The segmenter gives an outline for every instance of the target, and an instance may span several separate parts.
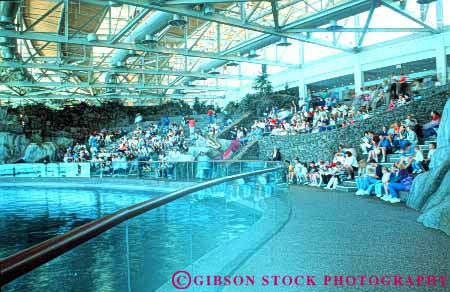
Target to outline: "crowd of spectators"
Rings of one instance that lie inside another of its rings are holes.
[[[429,170],[429,166],[436,148],[436,142],[430,142],[424,150],[418,143],[436,134],[436,130],[439,126],[440,116],[439,112],[433,111],[430,116],[431,121],[423,125],[419,124],[413,116],[409,115],[403,120],[384,127],[378,131],[367,131],[362,138],[360,145],[363,155],[367,155],[367,159],[357,160],[356,150],[340,144],[332,160],[322,160],[306,163],[297,158],[293,161],[286,161],[288,168],[287,178],[288,182],[331,189],[335,189],[339,184],[345,181],[356,181],[357,190],[356,195],[375,195],[383,200],[393,203],[400,202],[399,191],[409,191],[414,175]],[[387,154],[398,153],[396,160],[392,165],[385,163]],[[272,153],[278,153],[268,159],[272,160],[281,160],[281,155],[277,149]]]
[[[143,120],[140,115],[135,118],[136,128],[129,132],[122,130],[109,131],[105,129],[93,132],[85,145],[78,143],[68,148],[63,158],[64,162],[85,162],[90,161],[93,169],[108,174],[122,174],[134,168],[140,173],[155,172],[158,176],[163,177],[173,174],[173,163],[180,161],[190,161],[195,160],[199,161],[198,166],[203,169],[199,173],[201,179],[207,175],[205,166],[210,158],[203,152],[198,153],[195,158],[188,154],[190,147],[196,145],[198,139],[205,137],[215,138],[222,128],[217,125],[215,115],[210,111],[208,115],[208,123],[206,128],[201,129],[196,126],[196,122],[193,117],[185,118],[179,123],[171,122],[169,118],[165,117],[158,123],[142,124]],[[185,132],[185,128],[189,129],[189,136]]]
[[[334,129],[338,127],[346,127],[354,124],[358,121],[366,119],[372,116],[378,108],[384,105],[389,110],[393,110],[397,107],[407,104],[412,100],[412,96],[418,96],[418,90],[423,87],[423,83],[416,80],[409,82],[406,75],[402,74],[398,77],[391,76],[381,84],[362,88],[352,97],[352,102],[346,103],[336,96],[332,95],[313,98],[309,97],[300,97],[298,103],[293,101],[289,108],[279,108],[274,105],[271,109],[266,108],[263,118],[254,121],[250,129],[243,128],[239,130],[243,133],[242,139],[246,142],[249,140],[257,139],[264,135],[294,135],[304,133],[316,133]]]

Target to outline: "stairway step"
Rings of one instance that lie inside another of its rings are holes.
[[[356,182],[354,181],[345,181],[340,185],[344,186],[349,187],[356,187]]]
[[[357,187],[349,187],[342,185],[340,185],[336,187],[336,190],[346,192],[355,192],[357,191]]]
[[[381,165],[388,168],[392,167],[394,163],[390,162],[385,162],[383,163],[378,163]]]

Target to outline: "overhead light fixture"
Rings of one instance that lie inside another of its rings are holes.
[[[215,68],[213,68],[207,73],[210,74],[217,75],[221,73]]]
[[[113,65],[117,68],[121,68],[125,67],[125,65],[123,61],[118,61]]]
[[[327,30],[332,32],[337,31],[343,28],[343,26],[337,24],[337,21],[333,20],[330,20],[329,26],[326,28]]]
[[[183,17],[177,14],[174,14],[172,20],[169,21],[169,24],[173,26],[182,26],[186,24],[187,22]]]
[[[0,46],[5,46],[11,43],[9,39],[10,38],[4,37],[0,37]]]
[[[216,12],[215,11],[214,7],[213,7],[209,5],[205,5],[204,8],[203,12],[204,12],[205,15],[212,15]]]
[[[131,49],[129,50],[128,51],[128,57],[138,57],[140,56],[135,50]]]
[[[11,49],[6,47],[3,47],[2,50],[2,56],[3,60],[12,60],[14,59],[14,55]]]
[[[231,62],[227,63],[227,66],[231,67],[235,67],[239,65],[239,63],[235,61],[229,61]]]
[[[292,44],[288,41],[287,37],[282,37],[280,41],[280,42],[277,43],[277,46],[281,46],[286,47],[291,45]]]
[[[108,6],[113,7],[121,7],[122,5],[122,3],[115,1],[112,0],[108,1]]]
[[[109,74],[111,75],[107,75],[105,79],[105,83],[108,84],[116,84],[117,82],[118,75],[116,74]]]
[[[87,41],[92,42],[97,41],[98,39],[96,33],[88,33],[86,37]]]
[[[141,44],[156,44],[158,41],[158,39],[154,36],[150,34],[146,34],[143,40],[140,41]]]
[[[424,4],[422,5],[430,4],[434,2],[436,2],[436,0],[417,0],[416,2],[419,4]]]
[[[255,51],[257,50],[250,50],[249,54],[248,55],[249,58],[255,58],[259,56],[259,54]]]

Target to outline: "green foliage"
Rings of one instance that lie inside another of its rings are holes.
[[[192,107],[193,111],[197,114],[206,114],[209,108],[214,108],[214,106],[209,107],[211,106],[206,105],[206,102],[200,102],[198,97],[197,96],[194,100],[194,103]]]
[[[227,112],[229,114],[235,114],[239,112],[239,103],[237,102],[231,101],[225,106],[224,111],[225,112]]]
[[[287,82],[284,90],[274,93],[271,83],[268,79],[268,75],[266,72],[262,72],[256,78],[253,84],[253,89],[258,92],[251,94],[247,94],[241,101],[238,105],[239,111],[243,113],[246,112],[252,112],[258,116],[262,115],[266,108],[270,108],[273,106],[277,106],[279,108],[290,108],[293,101],[297,103],[298,88],[289,88]],[[227,107],[232,108],[238,104],[228,104]]]
[[[262,95],[268,95],[272,93],[273,92],[273,88],[271,83],[268,79],[268,74],[265,72],[263,72],[259,74],[254,81],[252,88]]]

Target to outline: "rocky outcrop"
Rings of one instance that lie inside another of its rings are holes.
[[[6,108],[0,108],[0,164],[5,163],[16,160],[21,157],[26,147],[27,141],[25,136],[20,125],[19,124],[15,115],[8,115],[8,112]]]
[[[450,235],[450,98],[446,103],[438,132],[437,141],[437,149],[430,165],[430,171],[420,174],[415,178],[410,192],[407,198],[407,205],[412,208],[419,210],[423,213],[419,216],[418,221],[428,227],[438,229]]]
[[[29,144],[26,149],[23,158],[24,161],[29,163],[42,162],[48,159],[49,162],[52,162],[56,160],[56,147],[54,143],[48,142],[46,142],[41,144],[31,143]]]

